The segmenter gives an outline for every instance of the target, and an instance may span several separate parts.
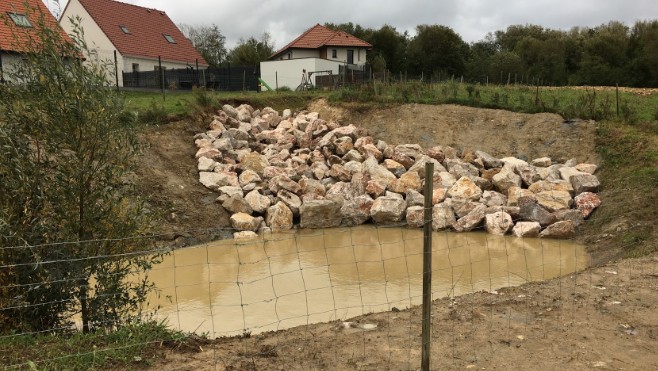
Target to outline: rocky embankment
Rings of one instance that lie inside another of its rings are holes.
[[[423,192],[426,162],[434,163],[432,202],[432,229],[437,230],[449,229],[459,232],[469,231],[484,227],[490,233],[502,235],[510,232],[520,237],[573,238],[576,228],[601,202],[596,193],[600,183],[594,174],[597,166],[570,160],[563,164],[553,164],[550,158],[538,158],[529,162],[514,157],[496,158],[482,151],[458,150],[443,145],[425,149],[416,144],[392,145],[373,138],[362,128],[322,120],[316,112],[303,112],[293,115],[288,109],[280,113],[270,108],[256,110],[246,104],[236,108],[226,104],[213,118],[208,131],[194,136],[197,149],[199,180],[204,186],[218,193],[217,202],[233,215],[230,219],[236,238],[253,236],[256,231],[292,229],[297,224],[302,228],[326,228],[342,226],[353,226],[370,222],[378,224],[405,224],[411,227],[421,227],[423,223]]]

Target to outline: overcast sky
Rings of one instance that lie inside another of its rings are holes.
[[[658,19],[658,0],[652,0],[426,0],[332,0],[314,1],[292,0],[121,0],[124,2],[165,11],[176,24],[203,25],[216,24],[227,39],[227,47],[232,48],[240,38],[259,37],[264,32],[269,32],[277,50],[317,23],[354,23],[366,28],[378,28],[385,24],[393,25],[400,32],[407,31],[413,36],[416,24],[438,24],[452,27],[467,43],[483,39],[487,33],[502,30],[513,24],[535,24],[550,28],[567,30],[574,26],[596,26],[616,19],[631,26],[636,20]],[[51,9],[55,9],[56,0],[43,0]],[[68,0],[59,0],[62,11]]]

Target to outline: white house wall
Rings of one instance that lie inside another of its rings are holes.
[[[318,49],[290,49],[288,53],[284,53],[280,56],[278,60],[298,59],[303,58],[320,58],[320,53]]]
[[[352,48],[332,47],[328,47],[327,54],[327,59],[344,63],[347,63],[347,58],[348,52],[347,54],[348,49],[350,50],[354,50],[354,59],[353,64],[358,65],[365,65],[366,61],[366,49],[362,48]],[[332,58],[332,49],[336,49],[337,54],[336,58]]]
[[[60,18],[59,22],[61,27],[71,36],[74,28],[70,18],[80,16],[79,24],[84,32],[84,39],[91,52],[93,49],[95,55],[91,56],[87,55],[85,57],[91,60],[95,60],[114,65],[114,56],[115,46],[95,22],[78,0],[69,0],[64,12]],[[117,70],[120,71],[124,70],[124,65],[123,56],[117,52]],[[112,75],[108,77],[108,81],[113,84],[115,83],[114,71],[111,71]],[[123,86],[122,74],[119,74],[119,86]]]
[[[339,67],[344,63],[317,58],[305,58],[303,59],[298,59],[278,61],[266,61],[260,63],[261,78],[273,89],[285,87],[295,90],[301,83],[304,70],[308,72],[323,71],[332,71],[333,74],[339,74]],[[260,90],[267,90],[263,85]],[[311,82],[314,83],[314,78]]]

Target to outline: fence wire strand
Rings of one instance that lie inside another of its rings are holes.
[[[304,231],[277,231],[260,235],[258,239],[219,241],[185,249],[174,249],[168,246],[118,254],[43,261],[42,265],[72,264],[93,259],[122,259],[139,255],[167,253],[162,264],[154,266],[148,277],[158,279],[159,296],[149,297],[161,309],[149,308],[146,313],[159,321],[164,320],[173,329],[205,335],[212,339],[239,336],[241,357],[250,357],[252,363],[291,351],[290,339],[281,329],[302,328],[301,349],[311,349],[319,344],[318,336],[328,336],[337,344],[344,343],[350,334],[357,334],[358,354],[331,346],[316,362],[305,360],[306,364],[325,368],[328,362],[337,364],[348,360],[358,367],[364,364],[371,352],[381,352],[376,343],[380,336],[387,349],[382,358],[392,368],[415,369],[419,363],[420,305],[422,276],[422,232],[395,225]],[[586,322],[601,328],[599,309],[591,303],[605,289],[603,281],[591,273],[573,273],[587,265],[587,256],[570,241],[501,237],[484,234],[481,226],[468,234],[436,232],[432,247],[433,261],[432,352],[449,360],[449,365],[458,367],[495,360],[502,347],[535,336],[539,318],[550,316],[567,328],[575,326],[583,314]],[[639,277],[656,276],[656,263],[636,268],[631,261],[607,275],[608,286],[623,287]],[[504,288],[556,278],[556,295],[540,289],[510,297],[506,296]],[[68,242],[36,246],[3,246],[3,250],[65,247],[72,244],[126,242],[147,238],[158,239],[161,235],[123,239]],[[206,349],[210,356],[204,362],[212,367],[226,368],[236,358],[212,343]],[[75,299],[57,299],[38,303],[2,304],[0,312],[66,303],[75,304]],[[0,341],[57,333],[71,328],[52,328],[42,331],[27,331],[0,335]],[[70,277],[61,280],[25,283],[0,287],[24,290],[59,282],[74,282],[81,277]],[[74,351],[70,355],[29,360],[35,364],[45,365],[71,358],[87,356],[93,352]],[[0,353],[4,368],[23,368],[32,363]],[[31,263],[0,264],[0,272],[35,265]],[[109,352],[139,345],[100,348],[94,352]],[[483,308],[471,297],[464,294],[484,294]],[[298,367],[292,359],[279,361],[292,368]],[[157,345],[172,339],[162,339],[158,342],[145,342],[140,345]],[[487,339],[486,347],[474,340],[483,337]],[[504,329],[504,340],[497,340],[500,329]],[[635,241],[620,247],[627,248],[641,242]],[[199,254],[198,261],[187,254]],[[541,337],[550,336],[546,330]],[[103,293],[110,296],[122,293]]]

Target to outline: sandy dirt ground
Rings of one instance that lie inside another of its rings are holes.
[[[658,370],[658,310],[658,256],[610,263],[559,279],[500,290],[495,293],[478,292],[455,298],[435,298],[432,311],[432,369],[559,370],[601,369],[606,370]],[[421,308],[401,308],[351,319],[355,328],[348,328],[341,322],[324,323],[240,338],[195,339],[183,349],[164,347],[164,359],[154,360],[154,369],[278,370],[411,370],[420,369],[421,331]],[[495,156],[516,156],[529,159],[545,156],[561,161],[568,159],[598,163],[595,148],[596,123],[589,121],[565,122],[560,116],[552,114],[531,115],[447,105],[438,106],[410,105],[386,107],[378,109],[343,106],[337,109],[320,100],[309,106],[309,111],[318,111],[323,118],[366,127],[373,136],[392,144],[418,143],[424,146],[449,145],[459,149],[484,150]],[[228,215],[214,200],[216,195],[198,184],[192,135],[205,130],[203,123],[180,122],[144,130],[143,139],[148,146],[140,165],[138,186],[149,201],[149,208],[158,221],[155,227],[164,236],[161,243],[180,247],[225,237],[219,229],[228,226]]]

